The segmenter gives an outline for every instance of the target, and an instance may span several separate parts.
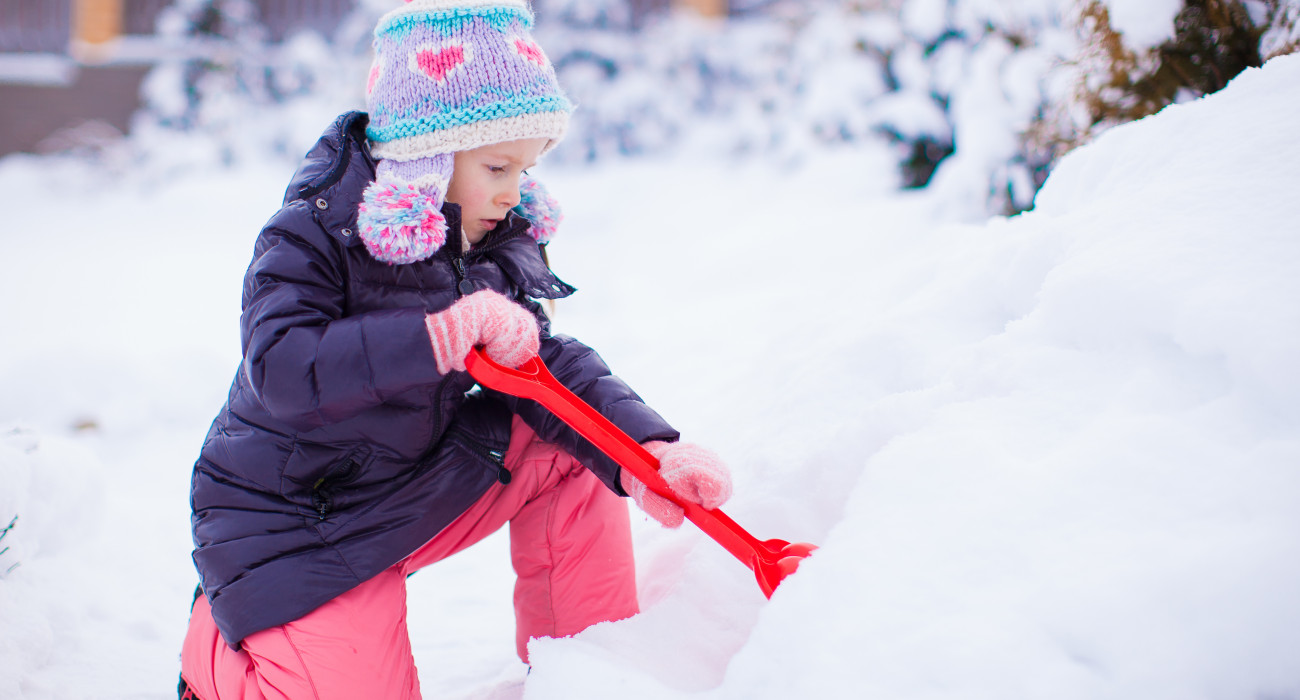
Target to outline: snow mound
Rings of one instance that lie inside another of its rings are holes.
[[[0,541],[0,630],[0,698],[19,698],[34,688],[29,674],[59,657],[70,639],[63,631],[76,624],[73,606],[61,596],[76,592],[82,576],[68,577],[67,560],[74,557],[80,536],[95,526],[100,507],[97,495],[102,478],[100,461],[89,448],[70,439],[45,435],[26,427],[8,425],[0,427],[0,530],[6,530]]]
[[[687,425],[713,432],[740,457],[741,486],[728,510],[759,535],[815,540],[823,546],[764,606],[734,562],[679,533],[654,540],[675,553],[671,589],[636,620],[590,630],[574,639],[537,642],[524,698],[640,697],[1150,697],[1293,696],[1300,692],[1294,649],[1300,648],[1300,384],[1299,229],[1300,149],[1291,117],[1300,106],[1300,56],[1288,56],[1246,72],[1220,93],[1111,131],[1062,162],[1028,214],[979,226],[900,226],[918,210],[871,206],[852,226],[801,208],[793,242],[789,228],[764,236],[757,216],[724,241],[687,234],[663,243],[695,246],[677,271],[692,282],[689,295],[654,289],[664,309],[692,300],[698,311],[656,329],[655,353],[666,356],[663,338],[687,337],[698,366],[743,368],[750,381],[664,373],[633,362],[648,386],[678,380],[674,390],[740,407],[715,420],[686,408]],[[743,304],[693,273],[700,267],[744,274],[724,261],[758,250],[792,282],[749,289]],[[726,312],[728,339],[701,338],[700,317]],[[803,451],[794,463],[776,468],[760,453],[765,442],[779,459]]]

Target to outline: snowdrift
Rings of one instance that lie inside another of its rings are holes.
[[[565,640],[537,642],[525,698],[599,697],[614,686],[622,697],[1052,697],[1286,697],[1300,693],[1300,500],[1300,276],[1300,169],[1292,116],[1300,105],[1300,55],[1246,72],[1220,93],[1115,130],[1069,156],[1047,182],[1031,213],[981,226],[917,226],[917,210],[864,203],[848,221],[822,202],[848,193],[829,186],[823,198],[785,199],[781,209],[756,208],[730,228],[640,229],[633,235],[673,251],[624,284],[644,291],[658,309],[696,308],[683,319],[670,313],[641,339],[659,359],[666,335],[690,380],[644,360],[647,387],[670,383],[702,404],[684,426],[727,436],[744,478],[730,511],[760,535],[819,541],[824,547],[764,606],[732,563],[703,543],[690,550],[676,586],[639,619]],[[655,283],[666,267],[687,280],[680,290]]]

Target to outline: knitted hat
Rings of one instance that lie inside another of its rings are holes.
[[[534,138],[549,138],[544,154],[562,139],[573,107],[558,86],[554,67],[529,34],[534,20],[525,0],[405,0],[405,5],[382,16],[374,32],[375,61],[367,83],[368,136],[378,163],[375,181],[368,186],[359,209],[358,233],[374,257],[394,265],[424,260],[436,252],[446,241],[446,220],[440,212],[452,174],[455,152],[507,141]],[[520,212],[535,222],[530,233],[542,243],[552,235],[559,211],[547,211],[544,206],[554,202],[529,178]]]

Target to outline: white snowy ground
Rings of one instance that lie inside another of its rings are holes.
[[[738,488],[726,511],[757,535],[820,543],[820,551],[767,602],[745,569],[690,526],[670,533],[636,518],[644,614],[566,639],[535,642],[531,675],[513,658],[507,545],[499,536],[410,580],[413,637],[426,698],[666,698],[1300,698],[1300,152],[1300,55],[1245,73],[1220,93],[1112,131],[1062,162],[1028,215],[976,225],[945,222],[942,198],[892,192],[884,156],[868,151],[821,158],[794,173],[684,160],[543,173],[569,213],[552,261],[581,292],[560,307],[558,327],[598,347],[616,369],[691,440],[713,446],[732,463]],[[191,594],[187,497],[190,466],[237,362],[239,283],[256,230],[275,207],[288,172],[281,165],[153,179],[107,176],[76,163],[13,157],[0,162],[5,217],[0,282],[0,528],[19,515],[0,552],[0,699],[170,698]]]

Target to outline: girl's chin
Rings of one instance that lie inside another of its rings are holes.
[[[499,221],[487,220],[480,220],[476,223],[463,228],[467,237],[472,244],[476,244],[499,225]]]

